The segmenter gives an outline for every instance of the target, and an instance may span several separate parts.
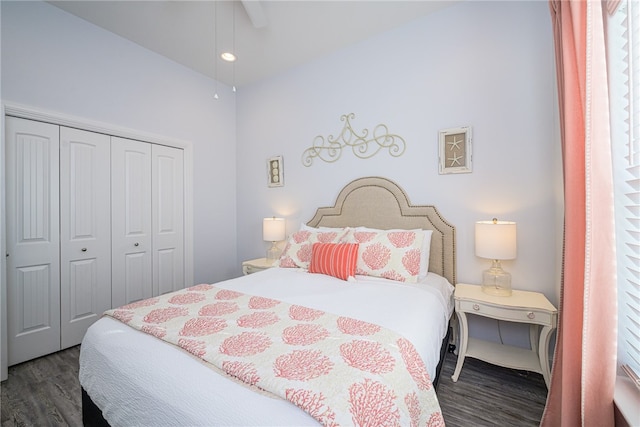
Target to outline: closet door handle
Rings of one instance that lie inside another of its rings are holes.
[[[139,246],[139,243],[137,242],[133,245],[137,247]]]
[[[82,248],[81,250],[82,252],[86,252],[87,250],[87,248]]]

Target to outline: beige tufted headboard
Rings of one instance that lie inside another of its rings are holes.
[[[316,215],[306,224],[313,227],[350,227],[363,226],[380,229],[414,229],[419,228],[433,231],[431,243],[429,270],[446,278],[455,286],[456,280],[456,250],[455,227],[446,221],[434,206],[422,205],[415,206],[411,205],[405,192],[395,183],[387,179],[379,177],[365,177],[353,181],[345,186],[339,194],[333,207],[324,207],[317,209]]]

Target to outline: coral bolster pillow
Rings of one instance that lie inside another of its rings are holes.
[[[359,245],[356,243],[314,243],[312,247],[312,255],[309,268],[309,273],[319,273],[333,276],[345,280],[355,275]]]

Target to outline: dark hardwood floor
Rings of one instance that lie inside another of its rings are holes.
[[[445,358],[437,394],[447,427],[464,427],[515,426],[520,427],[539,426],[546,401],[547,389],[541,374],[498,367],[472,358],[466,357],[460,376],[455,384],[451,379],[457,358],[454,354],[448,353]]]
[[[8,379],[1,383],[1,427],[20,426],[81,426],[81,390],[78,379],[78,358],[81,347],[77,346],[66,350],[10,367]]]
[[[468,357],[457,383],[452,383],[451,376],[455,367],[456,355],[447,353],[438,390],[438,396],[447,427],[488,426],[515,426],[522,427],[538,425],[544,408],[547,390],[541,375],[497,367]],[[1,384],[1,426],[81,426],[81,393],[78,379],[78,366],[79,346],[9,368],[9,379]]]

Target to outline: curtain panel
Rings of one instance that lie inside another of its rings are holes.
[[[549,0],[555,44],[563,167],[565,211],[564,215],[563,264],[558,329],[550,389],[541,426],[610,426],[614,424],[613,393],[615,378],[616,330],[616,295],[613,196],[605,42],[602,5],[599,1],[571,0]]]

